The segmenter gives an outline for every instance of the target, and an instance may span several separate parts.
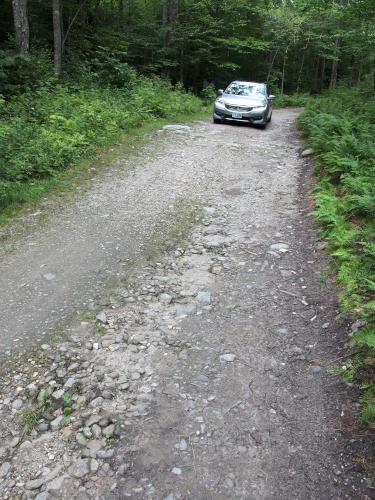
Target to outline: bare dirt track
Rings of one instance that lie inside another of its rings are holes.
[[[293,124],[300,110],[277,110],[268,129],[197,122],[190,126],[158,132],[137,157],[119,161],[107,174],[96,178],[91,188],[40,227],[14,240],[14,250],[1,256],[0,340],[4,354],[33,349],[56,331],[73,332],[79,361],[67,369],[87,385],[87,412],[62,430],[45,427],[31,436],[29,458],[17,463],[27,448],[4,452],[10,467],[2,482],[3,499],[21,493],[26,498],[38,498],[169,499],[371,499],[370,490],[352,456],[362,448],[361,437],[351,437],[355,405],[347,388],[327,373],[328,366],[340,356],[345,326],[336,322],[338,307],[334,289],[322,285],[319,279],[327,261],[317,248],[316,233],[309,213],[309,165],[298,157],[301,145]],[[98,442],[111,421],[116,429],[100,446],[113,447],[109,453],[86,454],[85,447],[94,433],[86,421],[102,412],[112,415],[100,429],[99,416],[95,422]],[[92,310],[106,312],[104,339],[96,343],[89,322],[77,320],[77,314]],[[0,407],[6,422],[17,418],[17,408],[9,414],[10,401]],[[47,475],[57,467],[63,480],[57,483]],[[35,477],[45,477],[35,489],[26,485]],[[1,436],[7,450],[8,431],[3,427]],[[194,222],[186,237],[186,217]],[[53,450],[43,455],[46,438]],[[69,437],[69,444],[61,446],[62,437]],[[93,391],[93,379],[101,381]],[[171,240],[165,252],[164,240]]]

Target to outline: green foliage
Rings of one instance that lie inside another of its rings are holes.
[[[315,150],[316,170],[319,180],[316,191],[316,206],[315,215],[321,224],[322,236],[327,242],[326,249],[332,257],[341,291],[340,296],[342,310],[362,320],[366,327],[355,334],[349,343],[357,352],[354,369],[340,373],[345,380],[355,382],[363,392],[363,421],[373,422],[375,413],[374,394],[375,370],[375,303],[374,299],[375,285],[375,152],[373,138],[375,134],[375,100],[365,93],[340,90],[310,102],[307,110],[300,116],[299,125],[307,136],[308,144]]]
[[[53,177],[73,164],[87,158],[94,157],[97,149],[115,142],[121,134],[155,118],[168,118],[172,119],[180,114],[191,114],[201,109],[202,102],[193,95],[183,92],[181,88],[173,88],[168,82],[155,78],[151,79],[139,78],[135,81],[133,76],[132,89],[100,88],[73,89],[63,85],[26,93],[14,98],[8,103],[0,107],[0,211],[10,205],[19,203],[30,198],[30,189],[34,196],[38,196],[38,189],[43,191],[44,181]]]
[[[217,92],[213,83],[210,83],[203,88],[201,92],[201,96],[204,100],[206,102],[211,105],[214,101],[217,96]]]
[[[8,50],[0,50],[0,94],[7,97],[41,87],[48,87],[54,80],[51,60],[50,55],[47,51],[39,50],[27,55],[23,54],[16,54]]]
[[[38,422],[42,416],[43,412],[39,410],[30,409],[24,411],[21,416],[22,426],[23,431],[22,432],[23,435],[27,435],[30,434],[33,429],[37,426]]]
[[[365,423],[375,423],[375,398],[371,396],[368,396],[360,399],[363,406],[362,415],[362,421]]]
[[[137,81],[137,75],[135,70],[128,65],[125,59],[126,57],[126,53],[118,50],[112,50],[107,47],[103,47],[99,46],[95,51],[89,63],[91,78],[102,86],[109,86],[119,88],[129,88]]]
[[[309,94],[299,93],[297,94],[288,95],[284,94],[276,95],[276,98],[273,105],[277,108],[296,107],[305,107],[311,102],[312,98]]]

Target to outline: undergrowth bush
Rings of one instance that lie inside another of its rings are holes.
[[[321,224],[323,237],[327,240],[327,249],[333,260],[341,290],[340,299],[343,312],[351,314],[361,321],[365,327],[353,335],[349,345],[355,348],[354,362],[346,363],[345,370],[349,370],[353,381],[362,389],[363,421],[375,423],[375,240],[375,99],[365,93],[359,92],[340,90],[310,102],[309,106],[299,119],[299,125],[307,137],[308,144],[315,150],[316,171],[319,181],[316,192],[316,207],[315,214]]]
[[[53,68],[49,52],[41,49],[29,54],[21,54],[8,50],[0,50],[0,94],[7,97],[15,95],[38,88],[42,86],[47,87],[56,80],[53,74]]]
[[[98,88],[74,89],[61,85],[28,92],[13,98],[8,103],[0,99],[0,211],[8,207],[36,196],[43,185],[43,180],[50,178],[82,159],[93,157],[98,148],[114,143],[124,131],[129,131],[145,122],[159,118],[173,119],[179,115],[195,113],[201,109],[201,102],[198,98],[184,92],[159,79],[136,78],[128,72],[132,81],[131,88]]]
[[[304,107],[308,105],[312,98],[309,94],[301,93],[297,93],[289,95],[284,94],[276,95],[276,99],[274,101],[274,105],[276,108],[297,107]]]

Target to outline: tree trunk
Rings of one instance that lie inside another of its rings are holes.
[[[162,22],[163,30],[163,46],[166,50],[169,46],[170,35],[169,28],[169,0],[163,0]]]
[[[179,0],[172,0],[171,10],[170,17],[170,45],[173,45],[175,37],[176,27],[178,18],[179,6]]]
[[[76,20],[81,11],[85,9],[86,4],[86,0],[80,0],[80,3],[78,9],[74,15],[67,28],[65,32],[64,38],[62,40],[62,52],[64,52],[64,50],[65,44],[68,38],[70,31]],[[61,37],[63,33],[62,18],[61,7],[60,5],[61,33]]]
[[[335,46],[335,55],[334,53],[335,58],[332,62],[331,76],[330,81],[329,89],[331,90],[335,89],[337,81],[338,69],[339,55],[340,41],[340,37],[336,35]]]
[[[27,0],[12,0],[12,4],[14,20],[15,33],[17,46],[20,53],[29,53],[29,26],[27,10]]]
[[[284,55],[283,64],[282,74],[281,89],[281,95],[285,94],[284,93],[285,77],[285,71],[287,58],[289,47],[290,46],[288,46],[285,51]]]
[[[326,75],[326,61],[323,56],[322,62],[321,60],[320,73],[319,92],[321,92],[324,88],[324,83]]]
[[[269,83],[269,81],[273,67],[275,61],[279,51],[279,47],[274,54],[270,63],[270,64],[267,77],[267,83]]]
[[[180,54],[180,69],[179,67],[180,78],[179,78],[181,83],[183,84],[184,82],[184,51],[185,50],[181,49]]]
[[[54,71],[57,76],[60,77],[62,72],[62,47],[63,43],[62,34],[62,11],[61,0],[52,0],[53,12],[53,24],[54,46]]]
[[[305,60],[306,56],[306,52],[309,45],[309,37],[308,39],[305,46],[303,50],[303,54],[300,67],[297,85],[297,93],[301,92],[300,91],[302,80],[302,76]]]

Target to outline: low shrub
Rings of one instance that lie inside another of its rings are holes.
[[[348,313],[362,321],[365,328],[354,334],[350,342],[355,351],[356,368],[352,378],[362,390],[363,420],[369,422],[375,422],[375,305],[374,297],[375,287],[375,132],[375,99],[362,92],[339,90],[312,101],[299,119],[299,125],[307,137],[308,145],[314,149],[318,184],[316,190],[316,207],[315,214],[322,227],[322,237],[327,240],[327,251],[332,257],[341,291],[340,300],[343,312]]]
[[[0,94],[8,98],[40,87],[49,87],[55,80],[53,73],[53,69],[49,52],[45,50],[38,50],[30,54],[20,54],[10,50],[0,50]]]
[[[283,94],[276,95],[276,98],[273,105],[277,108],[296,107],[304,107],[308,105],[312,99],[312,98],[309,94],[300,93],[296,94],[289,95]]]
[[[95,156],[97,149],[115,142],[124,131],[128,131],[148,121],[158,118],[174,119],[179,115],[198,112],[202,105],[200,99],[159,79],[133,78],[132,88],[71,88],[60,84],[48,89],[41,89],[24,93],[6,102],[0,99],[0,210],[30,198],[30,192],[37,196],[44,180],[53,177],[73,164],[83,159]]]

